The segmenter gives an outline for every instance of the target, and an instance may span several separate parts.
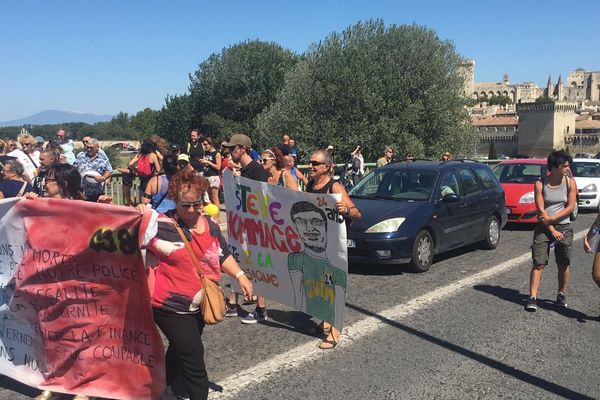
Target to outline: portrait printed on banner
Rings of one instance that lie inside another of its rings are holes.
[[[288,254],[288,269],[293,289],[295,306],[300,310],[304,310],[315,317],[335,324],[343,315],[337,315],[343,312],[347,282],[347,274],[343,267],[332,265],[327,256],[327,228],[328,220],[324,211],[313,203],[306,201],[299,201],[292,205],[290,212],[291,219],[303,244],[304,251]]]

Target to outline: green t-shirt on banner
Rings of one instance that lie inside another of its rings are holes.
[[[303,275],[301,291],[305,297],[306,307],[306,312],[311,315],[319,319],[330,322],[335,321],[335,286],[346,288],[347,282],[347,273],[331,264],[326,258],[316,258],[309,255],[304,252],[292,253],[288,255],[288,271],[301,271]]]

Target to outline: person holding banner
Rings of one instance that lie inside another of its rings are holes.
[[[306,187],[306,193],[341,194],[341,200],[335,203],[338,214],[342,216],[347,223],[355,219],[361,219],[361,212],[354,204],[350,198],[342,185],[331,177],[332,171],[333,159],[331,153],[325,150],[316,150],[311,156],[309,162],[309,181]],[[325,350],[334,349],[340,341],[342,335],[337,329],[327,322],[322,323],[325,338],[318,348]],[[295,221],[303,222],[304,226],[308,227],[309,220],[313,228],[317,230],[318,218],[314,219],[314,226],[313,223],[313,218],[301,220],[295,217]],[[311,213],[311,210],[300,210],[297,212]],[[335,279],[335,273],[332,273],[328,279]]]
[[[238,170],[234,170],[234,175],[238,175],[250,179],[257,181],[264,182],[268,182],[268,174],[262,166],[251,157],[252,143],[251,139],[245,134],[238,133],[231,136],[229,142],[223,142],[222,147],[228,148],[231,155],[231,162],[242,167]],[[227,304],[226,317],[238,317],[237,295],[232,287]],[[267,319],[266,309],[257,307],[257,309],[248,315],[254,315],[256,321],[263,321]]]
[[[281,150],[277,147],[271,147],[261,153],[260,162],[268,175],[267,182],[272,185],[281,186],[296,191],[299,189],[296,181],[292,175],[284,167],[284,156]],[[241,320],[242,323],[247,324],[253,324],[267,319],[266,305],[266,301],[264,297],[258,295],[256,309]]]
[[[201,214],[205,193],[208,188],[208,181],[191,170],[185,169],[177,172],[169,182],[168,196],[176,201],[176,209],[160,215],[153,210],[148,232],[156,232],[154,236],[143,241],[145,246],[154,259],[148,261],[151,298],[155,322],[170,342],[166,355],[166,381],[172,392],[180,398],[188,397],[193,400],[208,399],[209,382],[204,359],[202,336],[205,323],[200,311],[201,283],[197,268],[201,269],[208,280],[219,281],[222,271],[237,280],[245,297],[252,296],[253,286],[233,257],[218,225],[208,217]],[[188,252],[186,241],[197,256],[198,266]],[[139,204],[138,211],[145,212],[147,207]]]
[[[81,191],[81,176],[77,168],[68,163],[52,164],[48,169],[44,180],[45,190],[45,197],[61,199],[82,200],[83,198]],[[57,398],[57,393],[45,389],[44,391],[34,399],[39,400],[49,400]],[[78,394],[73,397],[73,400],[89,400],[88,396]],[[32,192],[26,198],[33,199],[39,196]]]

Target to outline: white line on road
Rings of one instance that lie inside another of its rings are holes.
[[[397,321],[431,305],[455,294],[467,287],[472,286],[531,260],[531,253],[528,252],[490,268],[443,287],[434,290],[411,300],[379,313],[380,318],[372,317],[367,317],[345,328],[342,340],[336,348],[342,348],[350,346],[361,339],[388,325],[380,319]],[[223,392],[210,392],[210,399],[225,399],[233,397],[251,383],[260,383],[280,371],[287,371],[332,353],[316,348],[321,341],[310,341],[252,367],[232,375],[217,383],[223,387]],[[574,241],[582,239],[588,231],[584,230],[577,233],[574,237]]]

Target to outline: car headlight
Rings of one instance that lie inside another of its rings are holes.
[[[588,184],[579,192],[584,193],[596,192],[597,190],[597,186],[594,184]]]
[[[519,204],[528,203],[533,203],[534,201],[534,193],[533,191],[525,194],[519,199]]]
[[[366,233],[386,233],[395,232],[401,225],[405,220],[404,216],[399,218],[395,218],[382,221],[372,226],[366,230]]]

